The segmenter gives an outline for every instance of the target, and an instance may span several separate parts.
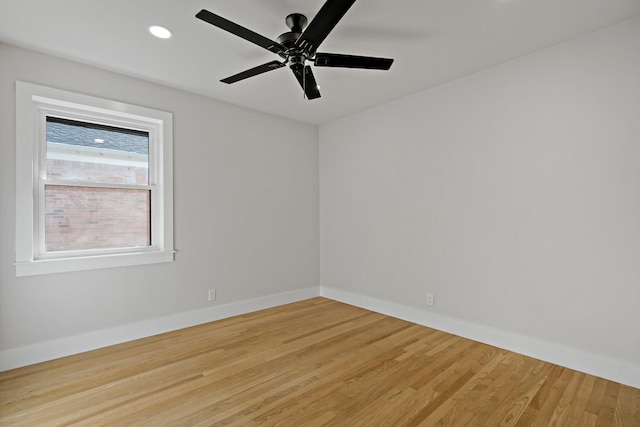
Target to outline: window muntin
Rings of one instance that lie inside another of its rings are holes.
[[[172,113],[21,82],[16,82],[16,152],[16,275],[21,276],[173,261]],[[123,210],[110,212],[114,236],[107,242],[86,238],[85,231],[97,225],[94,217],[78,221],[81,213],[97,214],[112,202],[113,197],[120,197]],[[73,138],[59,139],[52,130],[61,126],[83,127],[83,132],[92,132],[92,143],[80,143]],[[74,227],[58,227],[77,230],[70,233],[56,233],[51,221],[69,221]],[[109,137],[140,137],[137,148],[129,143],[114,145]],[[68,205],[69,212],[61,212],[52,200],[56,197]],[[132,200],[145,208],[134,211]],[[138,228],[131,230],[131,222]],[[76,167],[59,167],[72,164]]]

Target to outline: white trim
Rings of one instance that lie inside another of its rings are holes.
[[[138,251],[132,250],[132,252],[123,253],[63,258],[61,257],[50,259],[43,258],[25,262],[15,262],[16,276],[30,276],[35,275],[61,273],[71,271],[81,271],[105,268],[130,266],[161,263],[174,261],[174,251]]]
[[[319,296],[319,287],[310,287],[256,298],[173,315],[114,327],[31,345],[24,347],[0,351],[0,371],[4,371],[113,345],[206,323],[252,312],[308,299]]]
[[[16,276],[43,274],[173,261],[173,117],[172,113],[17,81],[16,88]],[[44,167],[44,148],[45,144],[43,119],[47,114],[57,115],[114,126],[143,130],[149,133],[149,181],[146,187],[151,191],[151,250],[139,253],[128,248],[119,252],[118,256],[104,255],[104,250],[84,251],[76,257],[69,253],[61,255],[61,260],[46,252],[43,233],[38,230],[44,229]],[[162,149],[157,151],[156,142]]]
[[[439,330],[511,351],[568,368],[600,377],[640,389],[640,366],[627,362],[565,346],[561,344],[555,343],[445,316],[434,312],[359,294],[327,287],[321,286],[319,291],[321,296],[369,310]]]
[[[47,180],[44,184],[44,186],[78,187],[100,188],[111,189],[147,190],[146,191],[152,190],[155,186],[140,184],[127,184],[113,183],[115,184],[89,181],[66,180]]]
[[[640,366],[571,348],[558,344],[456,319],[421,309],[346,291],[321,286],[301,289],[212,307],[100,330],[18,348],[0,351],[0,371],[12,369],[117,344],[218,320],[321,296],[352,305],[484,343],[634,387],[640,389]]]

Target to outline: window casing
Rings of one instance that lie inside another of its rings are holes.
[[[173,261],[172,126],[171,113],[16,81],[17,154],[16,189],[16,275],[21,276]],[[98,132],[102,129],[148,137],[147,152],[137,153],[135,149],[115,149],[94,144],[47,141],[47,126],[53,123],[82,127]],[[109,177],[97,172],[85,173],[82,168],[109,170]],[[133,178],[121,178],[118,174],[129,170]],[[134,222],[139,231],[127,231]],[[77,169],[71,173],[71,165]]]

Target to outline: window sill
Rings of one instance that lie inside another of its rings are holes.
[[[37,260],[15,263],[17,277],[80,271],[97,269],[169,262],[174,261],[174,251],[155,251],[153,252],[141,252],[105,255]]]

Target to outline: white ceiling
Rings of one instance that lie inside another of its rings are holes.
[[[55,0],[0,0],[0,40],[14,44],[141,78],[250,108],[308,123],[319,124],[360,111],[504,62],[611,24],[640,16],[640,0],[358,0],[322,44],[318,51],[395,58],[391,71],[315,68],[314,72],[323,97],[312,101],[304,100],[299,85],[290,71],[284,68],[230,85],[219,83],[220,79],[280,57],[195,18],[197,12],[204,8],[272,39],[288,30],[283,22],[287,13],[300,12],[311,20],[325,0]],[[167,26],[175,35],[169,40],[155,39],[146,30],[153,24]]]

